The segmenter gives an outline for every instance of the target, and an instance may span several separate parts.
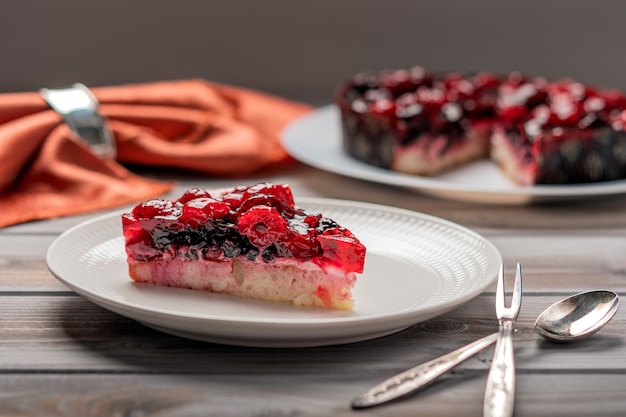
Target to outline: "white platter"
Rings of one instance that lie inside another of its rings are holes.
[[[82,296],[107,309],[168,333],[188,338],[225,344],[264,347],[298,347],[340,344],[361,341],[390,334],[447,312],[465,303],[485,290],[495,280],[501,260],[498,250],[487,240],[467,228],[438,218],[415,212],[384,206],[337,200],[296,198],[298,205],[311,211],[323,213],[352,230],[367,247],[365,268],[354,289],[355,307],[353,311],[338,311],[319,308],[308,308],[197,291],[159,287],[132,282],[128,275],[119,212],[96,218],[66,231],[50,245],[47,255],[48,268],[57,278]]]
[[[611,181],[585,184],[561,185],[541,185],[529,187],[518,186],[505,177],[495,164],[489,161],[479,161],[436,177],[424,177],[397,173],[363,163],[347,155],[342,148],[341,126],[338,108],[332,104],[315,110],[291,123],[283,132],[283,144],[287,152],[297,160],[320,169],[346,176],[364,180],[407,188],[443,198],[480,203],[513,204],[541,203],[571,201],[626,194],[626,180]]]

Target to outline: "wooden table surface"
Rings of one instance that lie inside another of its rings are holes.
[[[424,391],[394,403],[359,411],[350,409],[350,399],[376,383],[400,371],[450,351],[498,329],[493,307],[494,287],[454,311],[387,337],[357,343],[327,347],[280,349],[236,347],[189,340],[162,333],[97,306],[59,283],[46,268],[45,254],[52,241],[67,228],[103,213],[94,213],[8,227],[0,231],[0,416],[265,416],[482,416],[483,391],[494,348],[485,350]],[[503,255],[506,276],[512,276],[517,260],[524,269],[524,297],[515,340],[517,383],[515,416],[620,416],[626,414],[626,311],[619,311],[612,321],[594,337],[576,344],[560,345],[544,342],[530,329],[538,312],[568,294],[596,288],[612,289],[622,295],[626,292],[626,197],[562,204],[521,206],[473,204],[439,199],[398,188],[351,179],[296,164],[289,169],[239,181],[179,178],[174,195],[194,186],[210,188],[265,180],[290,183],[296,196],[315,196],[373,202],[416,210],[457,222],[487,237]]]

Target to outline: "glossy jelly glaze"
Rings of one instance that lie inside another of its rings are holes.
[[[150,261],[160,259],[218,260],[235,258],[271,263],[278,259],[292,259],[298,261],[311,261],[323,268],[332,267],[348,272],[362,273],[366,249],[350,231],[323,215],[308,213],[295,205],[289,185],[260,183],[250,187],[244,186],[228,190],[212,191],[197,189],[189,190],[176,200],[154,199],[139,204],[129,213],[123,214],[122,221],[127,253],[130,259],[137,261]]]

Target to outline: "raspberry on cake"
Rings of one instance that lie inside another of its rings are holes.
[[[130,277],[136,282],[229,294],[272,301],[288,302],[301,306],[314,306],[350,310],[353,305],[351,290],[364,267],[366,248],[349,230],[321,214],[309,213],[295,205],[289,185],[262,183],[249,187],[243,186],[227,190],[211,191],[196,189],[189,190],[176,200],[155,199],[141,203],[130,212],[121,215]]]
[[[350,155],[364,162],[395,171],[419,175],[435,175],[473,160],[488,156],[498,164],[507,176],[519,185],[580,183],[613,180],[626,178],[626,95],[615,91],[600,91],[572,80],[553,82],[540,78],[528,79],[514,72],[502,79],[485,72],[469,76],[457,74],[431,74],[417,67],[412,69],[358,74],[341,86],[336,97],[342,120],[344,149]]]

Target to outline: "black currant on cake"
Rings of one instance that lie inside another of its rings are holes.
[[[495,161],[509,178],[521,185],[583,183],[626,178],[626,95],[617,91],[603,91],[570,79],[551,82],[539,77],[530,78],[514,72],[502,78],[486,72],[469,75],[454,73],[435,73],[416,67],[411,69],[358,73],[337,90],[336,99],[341,114],[344,150],[359,161],[398,172],[420,175],[436,175],[474,160],[488,157]]]
[[[295,205],[290,186],[282,184],[261,183],[251,186],[242,186],[226,190],[214,191],[191,189],[175,200],[157,199],[146,201],[138,205],[130,212],[121,216],[130,277],[136,282],[229,294],[272,301],[290,302],[296,305],[344,309],[351,309],[353,305],[352,288],[364,267],[366,248],[351,231],[321,213],[310,213]]]

